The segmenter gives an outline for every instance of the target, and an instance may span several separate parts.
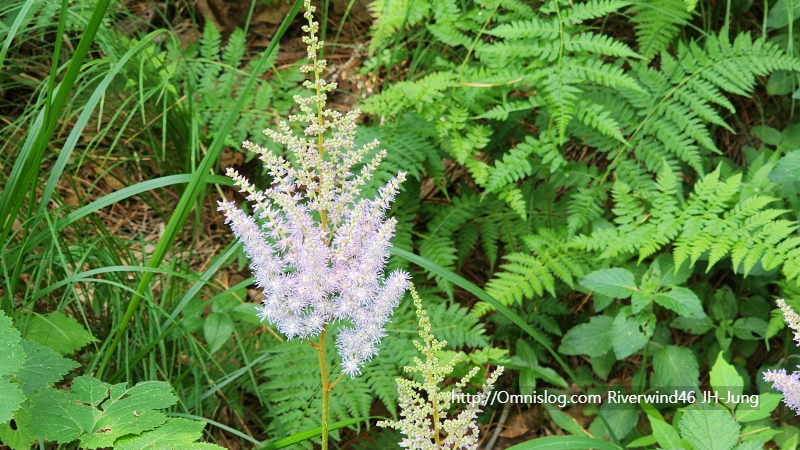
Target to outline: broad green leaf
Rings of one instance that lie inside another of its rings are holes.
[[[636,315],[632,315],[632,310],[630,306],[622,307],[613,322],[613,329],[612,342],[614,351],[618,360],[625,358],[633,354],[644,346],[650,339],[655,329],[656,319],[654,315],[648,311],[643,311]]]
[[[760,340],[765,337],[767,330],[767,322],[761,319],[754,317],[744,317],[736,320],[733,325],[734,334],[737,338],[745,340]]]
[[[596,373],[595,374],[604,380],[606,380],[613,366],[616,361],[616,357],[613,351],[609,351],[599,356],[591,357],[590,361],[592,366],[592,370]]]
[[[681,437],[696,450],[729,450],[737,444],[740,427],[726,410],[707,409],[701,410],[693,409],[684,413],[679,424]]]
[[[700,319],[706,317],[700,299],[690,289],[682,287],[674,287],[669,292],[656,295],[655,300],[657,303],[675,312],[682,317]]]
[[[631,305],[633,313],[637,313],[641,311],[652,303],[656,296],[652,294],[638,291],[635,291],[631,298]]]
[[[741,394],[744,386],[744,381],[735,368],[724,359],[721,351],[710,373],[710,381],[711,385],[717,392],[721,400],[727,398],[729,395],[736,396]]]
[[[91,334],[72,317],[68,317],[59,312],[55,312],[45,315],[35,314],[31,320],[27,330],[26,339],[50,348],[55,351],[62,354],[72,353],[75,351],[96,340]]]
[[[536,381],[537,377],[536,373],[530,368],[525,368],[520,370],[519,386],[521,393],[526,394],[531,394],[535,389],[537,385]]]
[[[778,181],[795,181],[800,180],[800,150],[796,150],[788,153],[778,161],[769,176],[770,179]]]
[[[685,331],[694,334],[703,334],[714,328],[714,322],[707,316],[701,319],[692,319],[681,317],[674,318],[670,324],[671,327]]]
[[[779,0],[770,8],[766,25],[770,28],[775,29],[783,28],[800,16],[800,3],[795,0]]]
[[[739,312],[738,301],[735,295],[729,287],[724,286],[715,292],[711,299],[711,315],[716,321],[721,322],[727,320],[732,320],[736,318]]]
[[[84,375],[77,377],[73,380],[71,389],[77,400],[95,407],[108,397],[109,392],[111,385],[89,376]]]
[[[24,394],[28,396],[41,389],[60,381],[65,375],[78,366],[76,362],[63,357],[49,348],[40,345],[26,340],[21,342],[27,356],[17,375],[17,380],[22,383],[21,388]]]
[[[544,403],[544,405],[554,422],[562,429],[578,436],[585,436],[585,432],[581,426],[571,417],[554,406],[548,403]]]
[[[5,379],[0,379],[0,423],[5,423],[9,421],[13,418],[13,414],[25,400],[25,397],[19,387],[15,384]]]
[[[26,359],[26,355],[21,343],[21,339],[19,331],[12,327],[11,320],[0,309],[0,356],[0,402],[0,424],[10,421],[14,413],[20,406],[25,399],[24,395],[17,384],[11,383],[10,376],[18,372]]]
[[[755,441],[747,441],[740,444],[736,446],[735,450],[763,450],[764,446],[764,442],[770,439],[760,439]],[[776,431],[774,430],[768,430],[771,431]]]
[[[164,424],[152,431],[145,432],[138,436],[130,436],[121,438],[114,443],[114,450],[132,450],[171,449],[192,450],[196,448],[209,449],[224,449],[216,444],[200,444],[195,442],[201,438],[206,423],[183,418],[170,418]]]
[[[14,413],[14,428],[12,429],[10,423],[0,425],[0,442],[6,444],[13,450],[30,450],[33,442],[36,438],[30,423],[30,416],[27,408],[30,403],[25,403],[21,408]]]
[[[612,348],[613,324],[613,318],[606,316],[595,316],[590,319],[589,323],[577,325],[568,331],[562,339],[562,344],[558,351],[567,354],[577,355],[579,354],[594,357],[600,356],[604,354]]]
[[[753,134],[764,143],[768,145],[774,146],[778,146],[781,142],[782,136],[780,131],[772,127],[761,125],[757,125],[750,128]]]
[[[635,405],[631,404],[616,404],[606,403],[602,405],[598,414],[602,414],[603,418],[597,417],[592,423],[589,428],[589,433],[596,437],[600,437],[609,436],[606,424],[610,427],[614,434],[619,439],[624,439],[633,429],[638,421],[639,416]]]
[[[539,365],[538,359],[533,348],[523,339],[518,339],[515,344],[515,352],[516,356],[520,357],[527,365],[531,367]]]
[[[795,450],[797,449],[799,437],[797,433],[797,427],[783,426],[781,430],[775,430],[780,432],[774,436],[774,440],[777,445],[783,450]]]
[[[650,417],[650,422],[654,438],[661,448],[666,449],[675,449],[680,448],[682,444],[678,432],[670,425],[665,422]]]
[[[2,310],[0,310],[0,355],[3,355],[0,359],[0,377],[8,376],[17,372],[24,362],[26,355],[20,343],[21,339],[19,331],[12,327],[12,323],[10,318],[6,316]]]
[[[693,270],[688,261],[684,262],[676,271],[673,255],[665,253],[658,256],[651,265],[650,270],[652,273],[658,276],[658,283],[659,287],[677,286],[683,284],[691,275]]]
[[[169,383],[157,381],[142,382],[129,389],[124,383],[112,386],[83,375],[75,379],[73,386],[74,392],[47,388],[32,396],[31,422],[47,426],[36,426],[37,438],[65,443],[80,438],[82,448],[93,449],[103,447],[111,447],[116,439],[129,435],[138,435],[145,431],[153,430],[166,421],[166,416],[157,410],[167,408],[175,404],[177,400]],[[93,407],[99,404],[101,409]]]
[[[165,422],[167,416],[156,410],[167,408],[176,403],[177,398],[173,393],[169,383],[157,381],[140,382],[132,388],[125,388],[125,383],[112,386],[109,399],[101,404],[103,410],[97,418],[90,432],[81,438],[82,446],[91,449],[103,447],[110,447],[117,438],[131,434],[139,434],[144,431],[151,430]]]
[[[737,405],[735,415],[737,422],[744,423],[758,420],[770,417],[771,413],[777,408],[783,396],[779,394],[767,393],[758,394],[758,405],[756,406],[746,402],[740,403]]]
[[[790,93],[796,88],[795,84],[794,73],[790,71],[780,70],[775,70],[770,76],[767,83],[767,93],[770,95],[785,95]]]
[[[763,443],[771,440],[781,433],[781,431],[767,426],[763,423],[755,423],[757,424],[746,425],[739,436],[741,440],[746,443],[753,443],[758,444],[757,449],[760,450],[764,448]],[[784,447],[783,450],[790,450],[790,448]]]
[[[669,345],[658,349],[655,353],[653,361],[654,371],[654,379],[652,383],[655,386],[660,386],[680,388],[698,387],[699,383],[699,369],[697,361],[693,352],[688,348],[673,346]]]
[[[655,437],[652,435],[642,436],[642,437],[638,438],[626,445],[627,448],[634,448],[651,446],[657,442]]]
[[[529,370],[537,377],[549,383],[563,388],[568,389],[569,387],[566,381],[554,370],[550,368],[537,365]]]
[[[71,442],[93,428],[98,411],[91,407],[77,402],[74,394],[68,391],[46,388],[33,396],[31,400],[32,406],[30,413],[32,423],[37,424],[34,430],[38,439],[54,441],[61,443]]]
[[[615,298],[629,298],[636,289],[634,276],[630,271],[619,268],[611,268],[596,271],[589,274],[579,280],[579,284],[585,287],[601,294]]]
[[[209,353],[213,354],[218,350],[229,340],[234,330],[233,323],[227,315],[222,313],[211,313],[206,319],[204,323],[204,335],[209,347],[208,349]]]

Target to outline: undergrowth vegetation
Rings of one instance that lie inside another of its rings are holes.
[[[407,177],[387,215],[398,220],[386,271],[408,271],[429,321],[427,356],[451,370],[434,392],[481,393],[483,382],[504,365],[494,393],[601,396],[598,402],[527,401],[486,403],[476,422],[479,449],[596,448],[733,449],[798,448],[800,425],[762,373],[796,367],[798,354],[775,299],[800,311],[800,126],[796,110],[800,94],[800,9],[790,1],[626,0],[378,0],[316,2],[327,80],[339,83],[327,98],[334,111],[363,110],[354,145],[382,142],[363,157],[368,162],[383,148],[388,152],[360,193],[371,200],[400,171]],[[99,0],[0,0],[0,448],[187,448],[319,448],[322,402],[319,354],[338,375],[336,343],[328,339],[324,352],[286,336],[255,314],[263,293],[215,203],[221,198],[241,204],[245,197],[223,173],[230,166],[263,187],[274,183],[254,153],[240,150],[242,141],[262,142],[261,130],[278,130],[278,121],[298,112],[294,96],[306,97],[300,2],[163,2]],[[375,357],[329,392],[330,446],[341,449],[394,449],[404,436],[376,423],[401,424],[410,397],[424,403],[430,395],[398,395],[398,384],[420,388],[426,381],[403,370],[418,365],[418,304],[407,294],[396,307]],[[651,394],[677,391],[674,401],[610,402],[612,396]],[[470,410],[467,404],[449,401],[448,417]],[[758,404],[726,401],[728,394],[758,398]],[[720,393],[715,402],[693,402],[711,389]],[[271,143],[269,149],[296,162],[285,146]],[[348,323],[331,323],[331,334]]]

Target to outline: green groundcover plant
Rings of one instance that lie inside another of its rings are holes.
[[[800,321],[800,129],[796,112],[800,9],[790,1],[577,0],[378,0],[370,3],[369,32],[352,46],[345,38],[355,3],[295,1],[264,52],[246,62],[260,2],[250,3],[245,22],[219,30],[211,16],[199,21],[194,5],[180,2],[146,24],[111,0],[0,0],[0,68],[3,131],[0,206],[0,443],[10,448],[267,448],[552,449],[795,450],[799,443],[797,348],[788,344]],[[601,399],[595,403],[455,404],[453,396],[517,395],[546,389],[566,398],[576,393]],[[277,47],[303,4],[304,59],[297,64],[277,63]],[[144,222],[159,231],[120,237],[109,223],[116,207],[157,211]],[[684,392],[676,402],[612,403],[611,398],[650,395],[668,386]],[[219,245],[228,229],[205,230],[205,219],[223,215],[236,240]],[[359,110],[340,86],[346,71],[360,91]],[[538,425],[510,438],[530,416]],[[198,247],[208,252],[201,263],[191,261]],[[254,143],[263,128],[270,148]],[[225,151],[243,141],[244,156]],[[342,51],[354,51],[350,61],[341,65]]]

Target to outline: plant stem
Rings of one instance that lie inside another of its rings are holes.
[[[433,407],[433,419],[434,437],[437,449],[441,448],[441,443],[439,427],[439,419],[438,390],[432,392],[431,399]],[[431,377],[428,377],[428,382],[430,386],[435,386],[434,381]]]
[[[322,423],[321,427],[322,433],[322,450],[328,450],[328,426],[329,398],[330,392],[325,353],[325,348],[326,330],[324,327],[320,334],[320,338],[317,349],[318,353],[322,388]]]

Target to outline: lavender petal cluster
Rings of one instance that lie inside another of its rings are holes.
[[[773,383],[773,387],[784,394],[784,403],[798,414],[800,414],[800,372],[794,372],[788,375],[785,369],[767,370],[764,374],[764,380]],[[789,307],[783,299],[778,299],[777,303],[784,315],[785,322],[794,332],[794,339],[800,345],[800,316]]]
[[[275,325],[289,339],[312,339],[320,334],[328,324],[338,321],[343,323],[337,336],[337,347],[342,360],[342,372],[352,376],[360,373],[360,367],[375,355],[387,322],[407,287],[409,275],[401,270],[385,275],[388,252],[397,221],[386,215],[406,175],[401,172],[380,189],[376,199],[361,199],[361,190],[386,155],[386,150],[379,151],[369,162],[364,162],[366,155],[375,151],[380,144],[377,140],[357,149],[354,142],[360,110],[343,113],[325,108],[328,93],[337,87],[335,83],[327,83],[320,77],[327,64],[316,57],[323,44],[316,36],[320,25],[312,19],[315,8],[306,0],[305,42],[308,46],[308,63],[300,69],[315,76],[303,84],[312,92],[310,96],[294,96],[300,112],[277,124],[277,130],[264,130],[264,134],[293,154],[293,158],[288,159],[276,152],[248,141],[243,142],[244,148],[258,155],[273,181],[270,187],[260,190],[234,169],[228,168],[227,174],[245,195],[253,211],[252,217],[240,209],[231,201],[220,201],[219,206],[236,237],[242,242],[258,286],[264,293],[263,305],[259,309],[259,316]],[[288,123],[306,123],[302,135],[296,134]]]

